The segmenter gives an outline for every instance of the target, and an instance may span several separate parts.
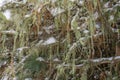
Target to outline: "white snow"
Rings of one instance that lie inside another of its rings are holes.
[[[81,17],[80,20],[85,20],[86,22],[87,18],[88,17]]]
[[[73,2],[76,0],[69,0]]]
[[[12,29],[8,31],[1,31],[2,33],[9,34],[14,34],[18,33],[14,30]]]
[[[106,7],[105,12],[109,11],[113,11],[113,8],[107,8]]]
[[[44,61],[45,61],[42,57],[38,57],[36,60],[41,62]]]
[[[79,5],[83,5],[84,4],[84,0],[80,0],[79,3]]]
[[[31,16],[31,14],[27,14],[23,17],[27,18]]]
[[[38,13],[40,13],[42,8],[43,7],[39,7],[38,9]]]
[[[16,0],[0,0],[0,7],[1,7],[10,2],[13,3],[20,3]],[[27,1],[28,0],[22,0],[22,2],[24,5]]]
[[[109,20],[112,21],[114,20],[114,16],[112,15],[111,15]]]
[[[104,7],[107,8],[109,7],[109,3],[111,2],[108,2],[104,4]]]
[[[23,0],[23,4],[25,4],[27,1],[28,0]]]
[[[80,40],[83,41],[87,38],[84,37],[81,37]]]
[[[41,31],[39,31],[38,34],[40,35],[44,32]]]
[[[25,80],[32,80],[32,78],[25,78]]]
[[[1,7],[6,3],[5,0],[0,0],[0,7]]]
[[[54,3],[58,0],[51,0],[52,3]]]
[[[57,58],[56,58],[52,61],[56,62],[60,62],[61,61]]]
[[[24,49],[30,48],[28,47],[20,47],[22,48],[19,48],[16,50],[20,52]]]
[[[55,16],[65,11],[64,10],[64,9],[59,8],[61,7],[57,7],[55,8],[50,11],[53,16]]]
[[[18,77],[14,77],[13,80],[18,80]]]
[[[81,65],[76,65],[76,67],[81,67],[85,64],[79,64]]]
[[[50,79],[46,77],[45,80],[49,80]]]
[[[43,44],[43,45],[47,45],[51,44],[56,43],[56,39],[53,37],[51,37],[47,39]]]
[[[8,80],[9,77],[6,75],[7,76],[3,76],[1,80]]]
[[[105,61],[106,60],[111,61],[115,59],[120,59],[120,56],[116,56],[116,57],[104,58],[94,59],[90,61],[94,62],[98,62]]]
[[[10,10],[5,10],[3,13],[3,15],[7,18],[5,19],[10,20],[11,16],[11,14]]]
[[[113,33],[114,32],[117,32],[118,34],[119,30],[119,29],[112,28]]]
[[[97,19],[99,17],[98,12],[95,12],[94,14],[94,18]]]
[[[98,29],[101,27],[99,26],[101,25],[97,24],[94,26]]]
[[[115,59],[120,59],[120,56],[116,56]]]
[[[82,32],[86,34],[90,32],[88,30],[84,30],[84,31]]]

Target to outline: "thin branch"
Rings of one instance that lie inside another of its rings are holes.
[[[113,63],[113,64],[118,61],[120,61],[120,56],[116,56],[116,57],[103,58],[93,59],[87,60],[83,60],[84,63],[76,65],[75,64],[76,69],[79,69],[85,66],[87,64],[84,62],[88,62],[93,64],[96,64],[91,66],[99,65],[105,63],[107,64],[108,62],[108,64]],[[72,65],[70,64],[61,64],[63,65],[59,64],[64,67],[72,67]]]

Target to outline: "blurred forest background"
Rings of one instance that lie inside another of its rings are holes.
[[[0,79],[3,80],[120,80],[120,67],[119,63],[120,59],[120,5],[120,0],[0,0]]]

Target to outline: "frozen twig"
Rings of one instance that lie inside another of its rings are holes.
[[[116,57],[102,58],[95,59],[83,60],[83,63],[81,64],[75,65],[76,68],[79,69],[82,67],[84,67],[86,64],[84,62],[88,62],[94,64],[96,64],[91,66],[99,65],[104,63],[108,64],[106,63],[110,64],[108,63],[113,63],[113,65],[116,61],[120,61],[120,56],[116,56]],[[61,65],[60,63],[60,66],[67,67],[72,67],[72,64],[63,64]]]

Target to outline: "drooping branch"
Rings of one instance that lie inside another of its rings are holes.
[[[120,61],[120,56],[116,56],[116,57],[103,58],[93,59],[85,60],[81,61],[84,63],[76,65],[75,64],[76,69],[79,69],[85,66],[86,64],[86,62],[91,63],[96,65],[91,65],[94,66],[99,65],[104,63],[109,64],[115,64],[115,63]],[[59,64],[64,67],[70,67],[68,68],[72,67],[72,64],[61,64],[63,65]]]

